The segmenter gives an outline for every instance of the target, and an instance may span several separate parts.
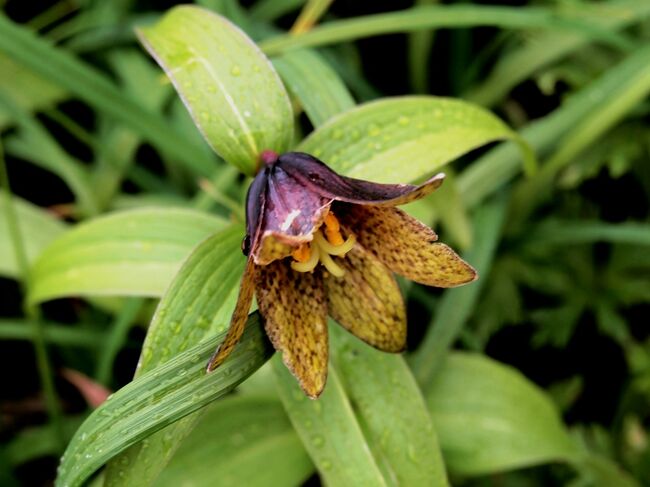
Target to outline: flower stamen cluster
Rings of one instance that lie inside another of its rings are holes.
[[[345,270],[334,261],[331,256],[344,257],[353,248],[357,238],[352,233],[344,241],[341,231],[339,222],[332,212],[329,212],[324,219],[324,236],[323,230],[319,229],[314,233],[312,241],[301,245],[291,253],[294,260],[291,264],[291,268],[300,272],[311,272],[315,269],[319,262],[334,276],[339,278],[345,276]]]

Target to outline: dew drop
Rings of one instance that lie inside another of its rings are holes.
[[[211,93],[215,93],[217,92],[217,88],[213,85],[209,85],[211,86],[208,86],[208,92]]]
[[[322,448],[325,442],[325,439],[320,435],[314,435],[312,438],[312,444],[318,448]]]
[[[323,460],[320,465],[323,470],[329,470],[332,468],[332,464],[331,461],[327,460]]]
[[[369,126],[368,131],[368,135],[373,137],[376,136],[380,134],[381,130],[376,124],[373,124]]]
[[[247,110],[243,112],[244,117],[248,118],[251,117],[251,112]]]
[[[231,69],[231,75],[235,76],[239,76],[241,73],[241,69],[238,65],[234,65]]]
[[[333,132],[332,137],[334,139],[338,139],[342,138],[343,134],[342,130],[338,129],[337,129]]]
[[[410,119],[408,117],[404,116],[400,116],[398,119],[398,124],[404,126],[408,125],[410,123]]]

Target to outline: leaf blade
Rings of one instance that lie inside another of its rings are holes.
[[[32,268],[33,283],[28,299],[31,304],[60,297],[102,295],[161,296],[182,260],[201,239],[226,225],[224,220],[195,210],[163,208],[150,208],[120,212],[89,221],[67,232],[53,242],[42,252]]]
[[[202,8],[190,6],[181,6],[170,10],[156,26],[139,29],[139,37],[149,52],[165,70],[192,116],[195,123],[215,152],[248,175],[255,173],[261,151],[268,149],[281,153],[288,149],[293,133],[293,117],[288,97],[279,78],[268,61],[254,43],[235,26],[224,18]]]
[[[315,131],[298,146],[298,150],[310,153],[321,159],[335,170],[349,176],[381,182],[408,182],[432,173],[452,160],[471,150],[496,140],[511,139],[519,141],[518,136],[498,118],[479,107],[458,100],[425,96],[406,96],[385,99],[364,104],[335,117]],[[396,161],[409,161],[398,165]],[[530,160],[529,153],[524,156]]]

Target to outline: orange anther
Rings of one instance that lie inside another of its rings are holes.
[[[326,216],[324,221],[325,225],[325,234],[329,242],[333,245],[341,245],[344,241],[340,231],[340,224],[338,220],[331,211]]]
[[[303,263],[308,261],[311,255],[311,251],[309,243],[303,243],[296,249],[292,253],[292,257],[297,261]]]

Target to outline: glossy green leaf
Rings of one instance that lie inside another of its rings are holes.
[[[205,364],[225,335],[221,334],[195,346],[178,355],[159,367],[141,376],[115,393],[88,417],[76,433],[61,460],[56,485],[60,487],[75,487],[80,485],[95,471],[115,455],[136,442],[144,439],[143,446],[147,445],[146,438],[156,431],[203,407],[231,390],[267,360],[271,353],[271,349],[266,340],[258,315],[254,314],[250,318],[241,341],[227,361],[216,372],[205,374]],[[174,443],[178,440],[173,436],[166,436],[165,441]],[[128,467],[128,463],[120,465],[124,468]]]
[[[32,269],[32,285],[28,300],[32,303],[68,296],[114,295],[121,296],[160,296],[166,288],[183,260],[195,245],[207,236],[225,227],[227,222],[222,219],[195,210],[150,208],[116,213],[80,224],[57,239],[40,254]]]
[[[556,461],[566,461],[574,459],[580,452],[569,436],[552,402],[543,392],[514,369],[480,355],[464,353],[454,353],[449,355],[427,394],[427,399],[441,444],[445,461],[451,472],[464,475],[480,475]]]
[[[352,405],[368,439],[368,443],[389,485],[406,486],[414,485],[447,486],[448,482],[433,423],[417,384],[404,359],[401,355],[382,352],[372,348],[338,327],[330,327],[332,340],[333,359]]]
[[[316,128],[334,116],[353,107],[355,102],[344,84],[338,75],[329,65],[320,54],[311,50],[296,50],[273,59],[273,64],[284,81],[290,93],[299,100],[311,122]]]
[[[197,427],[184,441],[168,466],[154,485],[158,487],[206,487],[210,486],[229,487],[266,487],[270,482],[277,487],[301,485],[315,469],[278,400],[249,397],[232,397],[215,402],[204,415]]]
[[[293,116],[288,97],[280,80],[269,62],[253,42],[235,26],[222,17],[202,8],[190,6],[180,6],[171,10],[153,27],[142,28],[139,32],[142,42],[165,70],[192,115],[195,123],[213,149],[228,162],[250,175],[255,174],[260,153],[267,148],[280,153],[288,149],[293,133]]]
[[[136,373],[136,378],[168,361],[191,346],[227,330],[238,292],[238,286],[245,260],[240,250],[240,244],[244,229],[237,225],[216,233],[202,242],[192,253],[175,277],[159,304],[147,334]],[[183,438],[192,431],[201,414],[197,413],[188,416],[148,438],[146,445],[142,443],[135,445],[111,462],[106,473],[106,486],[138,483],[148,485],[154,481],[173,454]],[[173,442],[167,441],[169,437],[175,438]]]
[[[45,210],[17,197],[12,196],[13,205],[17,214],[17,219],[23,240],[27,259],[29,263],[33,262],[45,247],[46,247],[66,230],[66,225]],[[0,276],[6,277],[17,278],[20,272],[15,256],[8,226],[4,207],[6,198],[0,197]]]
[[[309,399],[300,389],[295,379],[282,362],[278,353],[272,362],[280,396],[289,417],[304,446],[315,464],[323,480],[327,485],[338,486],[354,485],[383,486],[390,485],[389,479],[385,477],[372,453],[343,387],[335,367],[330,362],[327,384],[321,396],[316,400]]]
[[[484,144],[498,140],[509,139],[519,140],[514,132],[495,116],[479,107],[454,99],[420,96],[410,96],[384,99],[359,106],[334,118],[315,131],[298,146],[298,150],[310,153],[321,159],[337,171],[350,176],[382,182],[409,182],[432,173],[456,158]],[[529,152],[522,146],[530,163]]]

